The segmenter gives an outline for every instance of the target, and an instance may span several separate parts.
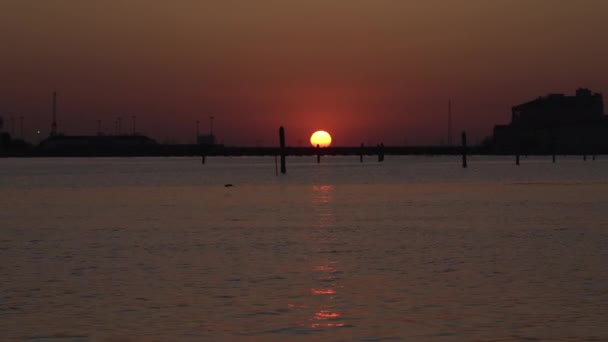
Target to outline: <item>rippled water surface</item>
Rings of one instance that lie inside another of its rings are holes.
[[[469,169],[460,169],[457,157],[388,157],[382,165],[370,159],[361,165],[356,158],[327,157],[318,166],[312,158],[289,158],[288,176],[275,176],[274,158],[207,158],[207,166],[192,158],[0,159],[0,340],[63,341],[222,341],[245,340],[276,341],[294,340],[319,341],[518,341],[523,340],[608,341],[608,158],[584,162],[579,157],[561,158],[553,165],[549,158],[527,158],[517,168],[511,158],[471,158]]]

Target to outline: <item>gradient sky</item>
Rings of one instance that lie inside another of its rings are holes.
[[[435,144],[447,140],[447,99],[452,98],[454,131],[467,130],[475,143],[490,134],[494,124],[509,122],[511,106],[548,93],[572,93],[581,85],[608,95],[608,0],[555,1],[551,0],[430,0],[418,1],[394,0],[175,0],[0,0],[0,116],[24,116],[26,138],[33,139],[35,130],[48,134],[51,117],[51,95],[54,89],[59,93],[59,131],[68,134],[94,134],[100,118],[106,132],[113,132],[115,119],[122,115],[126,132],[132,115],[137,115],[138,130],[160,141],[193,142],[196,120],[201,120],[201,130],[208,130],[208,116],[215,116],[215,131],[220,141],[228,145],[275,145],[278,126],[285,125],[288,145],[307,144],[311,131],[322,128],[332,133],[335,145],[376,144]]]

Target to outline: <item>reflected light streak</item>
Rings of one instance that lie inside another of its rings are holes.
[[[337,297],[337,279],[335,275],[338,271],[336,267],[337,261],[324,260],[321,265],[312,267],[313,277],[318,283],[319,288],[310,288],[311,296],[321,296],[326,302],[318,308],[313,317],[309,319],[310,323],[307,325],[312,328],[322,328],[343,327],[346,325],[340,321],[342,314],[326,309],[335,306],[330,303]],[[315,240],[320,247],[335,242],[338,237],[330,230],[323,229],[334,227],[336,219],[331,205],[333,186],[329,185],[318,185],[312,187],[312,199],[311,203],[315,209],[318,222],[317,226],[319,234]]]
[[[314,195],[315,195],[313,199],[313,204],[327,204],[331,202],[331,196],[330,192],[332,191],[333,187],[330,185],[314,185],[313,188]]]
[[[343,323],[314,323],[310,325],[313,328],[318,328],[335,327],[343,327],[346,325]]]
[[[329,185],[317,185],[312,188],[313,191],[312,204],[316,212],[316,216],[318,217],[318,221],[317,228],[326,228],[333,227],[335,223],[335,218],[332,207],[328,205],[332,202],[332,194],[333,186]]]
[[[341,314],[327,310],[321,310],[315,313],[315,315],[313,319],[319,321],[323,321],[334,320],[342,316]],[[313,328],[318,328],[339,327],[343,327],[346,325],[341,322],[316,322],[309,325]]]
[[[313,289],[315,288],[311,289],[311,293],[315,294],[316,295],[329,295],[336,294],[336,291],[333,289]]]
[[[326,320],[341,317],[341,314],[327,310],[322,310],[316,313],[314,319],[319,320]]]
[[[338,263],[335,261],[330,261],[329,260],[328,265],[323,265],[314,267],[313,269],[314,271],[327,272],[335,272],[336,270],[336,268],[330,265]]]

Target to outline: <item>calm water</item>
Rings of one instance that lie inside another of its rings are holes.
[[[355,158],[325,158],[319,166],[310,158],[289,158],[288,176],[275,177],[274,158],[209,158],[206,166],[191,158],[72,159],[0,159],[0,340],[22,339],[34,341],[221,341],[244,340],[277,341],[293,340],[320,341],[517,341],[521,340],[608,341],[608,157],[583,163],[582,158],[559,158],[555,165],[547,158],[522,159],[521,167],[514,166],[512,158],[471,158],[469,170],[460,169],[457,157],[388,157],[383,165],[369,159],[362,165]]]

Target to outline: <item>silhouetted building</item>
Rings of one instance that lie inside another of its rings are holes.
[[[11,137],[9,133],[3,132],[0,131],[0,147],[9,146],[11,143]]]
[[[142,135],[128,135],[106,136],[101,135],[89,136],[77,136],[55,135],[49,137],[41,142],[39,146],[39,150],[51,153],[89,155],[120,154],[135,154],[149,150],[159,145],[154,140]]]
[[[9,133],[4,131],[4,121],[2,117],[0,117],[0,147],[5,147],[10,145],[11,141],[11,137]]]
[[[511,123],[507,125],[501,125],[495,126],[493,140],[496,152],[512,152],[519,151],[523,153],[545,153],[555,151],[561,153],[580,153],[591,152],[608,148],[608,120],[604,113],[602,95],[582,88],[577,90],[575,96],[568,96],[561,94],[551,94],[513,107]]]
[[[213,134],[210,134],[206,135],[199,135],[198,138],[198,144],[204,146],[215,146],[216,144],[216,139],[214,135]]]
[[[17,156],[21,156],[26,154],[33,147],[22,139],[15,139],[14,134],[12,135],[8,132],[4,130],[4,122],[2,117],[0,117],[0,157]],[[15,127],[14,126],[14,121],[11,120],[11,126]]]

